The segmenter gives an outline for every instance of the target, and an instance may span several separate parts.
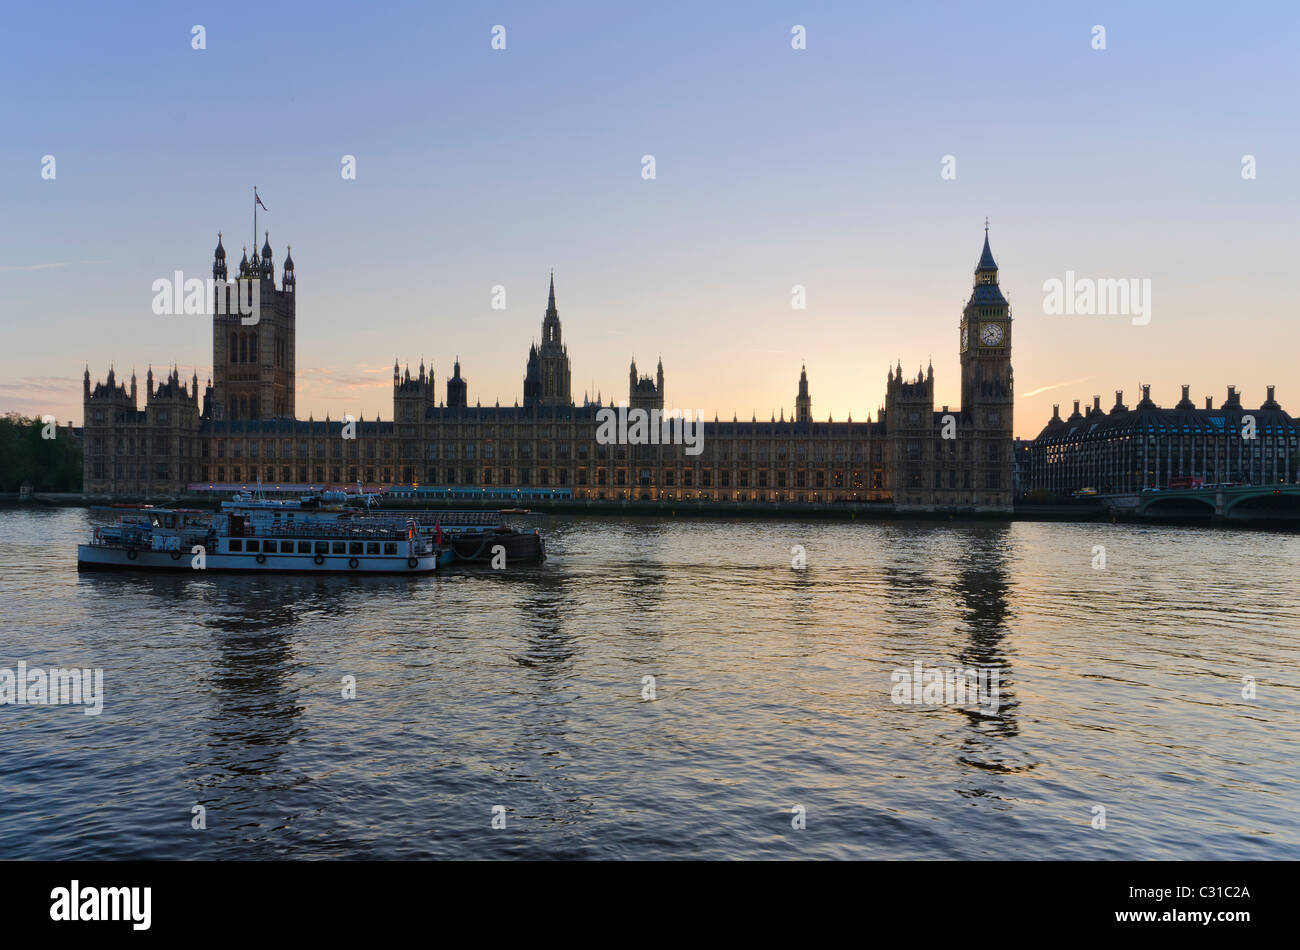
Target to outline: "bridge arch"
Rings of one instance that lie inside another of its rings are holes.
[[[1156,517],[1211,518],[1215,515],[1215,499],[1213,493],[1200,493],[1196,494],[1178,494],[1147,499],[1141,509],[1141,514]]]
[[[1229,497],[1225,503],[1225,517],[1246,520],[1253,518],[1282,518],[1288,520],[1300,520],[1300,494],[1295,490],[1295,486],[1278,486],[1274,487],[1262,487],[1258,490]]]

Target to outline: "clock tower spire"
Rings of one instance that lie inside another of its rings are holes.
[[[959,327],[962,377],[962,409],[967,413],[979,399],[1011,392],[1010,340],[1011,334],[1010,307],[998,284],[999,270],[991,250],[986,219],[984,242],[981,255],[975,269],[973,291],[962,313]]]
[[[960,326],[962,417],[966,435],[972,440],[971,466],[981,503],[1009,504],[1013,487],[1011,450],[1013,430],[1013,377],[1011,363],[1011,342],[1012,320],[1009,303],[999,287],[999,270],[991,249],[986,218],[984,245],[974,272],[973,291],[962,313]]]

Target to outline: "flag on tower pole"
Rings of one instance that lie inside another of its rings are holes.
[[[257,244],[256,240],[257,222],[257,207],[261,206],[264,210],[268,210],[260,198],[257,192],[257,188],[255,185],[254,190],[255,203],[254,208],[253,251],[255,258],[257,255]]]

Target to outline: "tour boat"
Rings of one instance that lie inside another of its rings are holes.
[[[261,491],[237,493],[221,505],[223,514],[245,518],[257,531],[288,530],[294,525],[315,524],[346,526],[397,526],[414,524],[416,533],[432,543],[439,552],[444,566],[452,561],[470,563],[491,563],[503,551],[506,565],[545,560],[545,541],[536,529],[528,531],[508,525],[501,516],[510,512],[430,510],[401,512],[376,510],[380,496],[365,493],[349,494],[341,491],[321,492],[286,499],[266,498]]]
[[[96,527],[92,541],[78,546],[78,569],[128,568],[132,569],[315,573],[429,573],[450,559],[450,552],[440,551],[412,522],[355,524],[304,519],[293,523],[255,523],[242,514],[224,511],[210,516],[196,510],[159,508],[137,515],[124,515],[117,525]]]

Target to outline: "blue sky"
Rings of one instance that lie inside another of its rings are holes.
[[[153,315],[151,282],[176,270],[206,278],[219,229],[234,260],[251,238],[251,186],[258,185],[278,265],[291,243],[298,274],[299,414],[391,413],[391,362],[432,362],[440,386],[459,354],[473,401],[517,401],[529,343],[538,336],[552,266],[577,399],[588,387],[624,399],[630,358],[645,372],[663,355],[669,406],[747,417],[791,410],[800,363],[807,361],[815,416],[867,418],[883,400],[885,368],[900,358],[909,372],[933,358],[939,402],[958,403],[957,324],[988,218],[1004,286],[1013,302],[1018,435],[1033,435],[1059,403],[1149,384],[1157,401],[1174,403],[1179,382],[1220,401],[1231,382],[1255,405],[1272,382],[1285,408],[1300,406],[1293,276],[1300,141],[1295,112],[1300,15],[1291,4],[1259,4],[1244,13],[1220,4],[1024,3],[474,4],[257,4],[245,8],[184,3],[11,9],[0,45],[5,135],[0,142],[0,287],[6,299],[6,345],[0,353],[0,407],[80,419],[80,375],[168,366],[210,374],[211,332],[204,318]],[[1070,269],[1082,276],[1152,280],[1152,323],[1140,328],[1119,317],[1044,315],[1042,283]],[[807,287],[808,310],[791,310],[792,285]],[[806,26],[807,50],[790,49],[793,25]],[[507,310],[490,309],[493,285],[506,286]],[[206,27],[206,50],[191,49],[192,25]],[[642,155],[655,155],[657,179],[641,178]],[[356,156],[357,179],[341,178],[342,156]],[[493,25],[506,27],[506,50],[490,48]],[[942,156],[956,157],[956,179],[940,178]],[[1258,178],[1242,180],[1245,154],[1256,156]],[[45,154],[56,156],[57,178],[40,177]],[[1096,24],[1106,27],[1106,50],[1090,46]]]

